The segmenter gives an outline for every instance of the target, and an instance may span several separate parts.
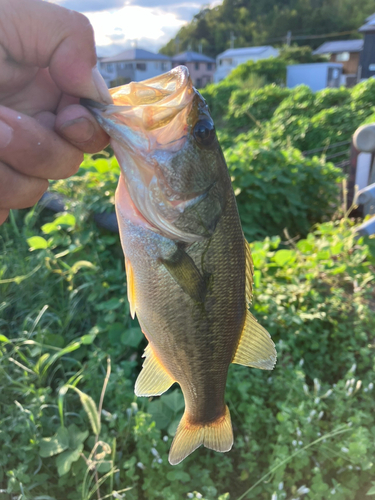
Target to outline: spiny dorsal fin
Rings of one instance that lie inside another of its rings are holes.
[[[207,292],[207,287],[206,282],[191,257],[187,254],[185,250],[181,248],[177,248],[176,252],[167,260],[162,260],[163,264],[176,282],[183,290],[186,293],[194,300],[198,302],[203,302]]]
[[[251,313],[247,310],[244,327],[242,333],[238,347],[232,362],[238,364],[262,369],[271,370],[274,368],[277,355],[274,344],[269,334],[257,321]]]
[[[171,465],[175,465],[179,463],[196,449],[203,444],[207,448],[220,452],[227,452],[232,448],[233,442],[233,434],[229,409],[226,406],[224,415],[215,421],[203,425],[189,423],[187,417],[186,412],[183,416],[177,429],[169,454],[169,461]]]
[[[136,381],[135,388],[135,394],[140,397],[142,396],[147,397],[160,395],[167,391],[175,381],[173,379],[156,356],[150,344],[149,343],[144,352],[145,361],[144,361],[142,369]]]
[[[127,280],[127,294],[130,307],[130,313],[132,318],[134,319],[136,310],[136,297],[134,279],[134,274],[132,266],[129,260],[125,259],[126,274]]]

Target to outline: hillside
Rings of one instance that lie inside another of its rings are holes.
[[[236,37],[234,43],[235,47],[270,44],[279,45],[285,42],[285,36],[289,29],[294,37],[313,36],[318,38],[298,38],[292,40],[302,44],[308,44],[315,48],[328,39],[332,41],[332,37],[317,37],[319,35],[345,32],[345,35],[335,37],[335,39],[358,38],[357,30],[363,23],[365,18],[374,12],[374,2],[370,0],[359,0],[355,2],[351,0],[265,0],[261,2],[254,0],[224,0],[222,4],[211,9],[205,8],[198,13],[189,24],[181,28],[176,37],[171,40],[162,48],[160,52],[167,55],[172,55],[189,47],[193,50],[198,50],[199,44],[202,44],[203,53],[213,57],[230,47],[231,32]]]

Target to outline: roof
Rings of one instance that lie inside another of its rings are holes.
[[[349,52],[360,52],[363,48],[363,39],[358,39],[354,40],[346,40],[325,42],[313,52],[314,55],[334,53]]]
[[[172,61],[177,62],[202,62],[215,63],[215,59],[209,57],[203,54],[192,51],[186,51],[181,53],[180,53],[172,57]]]
[[[325,67],[342,68],[343,64],[342,63],[322,62],[317,62],[315,63],[305,63],[293,64],[287,65],[287,68],[298,67],[305,67],[303,68],[311,67],[316,68]]]
[[[162,54],[156,54],[152,52],[139,48],[133,48],[122,52],[114,56],[104,58],[100,61],[105,63],[110,62],[130,61],[139,60],[161,60],[165,61],[166,60],[170,61],[170,58]]]
[[[270,46],[259,46],[257,47],[252,47],[238,48],[228,49],[222,53],[217,56],[217,58],[227,57],[244,56],[248,56],[246,55],[253,56],[258,55],[270,49],[275,50],[274,47]]]
[[[366,19],[366,23],[364,25],[360,27],[358,31],[361,32],[368,32],[375,31],[375,14],[373,14]]]

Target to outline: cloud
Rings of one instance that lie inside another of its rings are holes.
[[[96,12],[122,8],[126,4],[126,0],[55,0],[54,3],[56,3],[63,7],[73,10],[81,12]]]

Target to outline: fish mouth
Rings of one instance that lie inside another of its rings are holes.
[[[136,150],[138,154],[146,154],[154,149],[178,150],[186,139],[190,111],[196,92],[192,84],[187,67],[179,66],[169,72],[142,82],[134,82],[109,90],[113,100],[113,105],[105,105],[88,99],[82,98],[79,102],[93,114],[110,137],[124,144],[128,150]]]
[[[191,243],[197,240],[197,235],[183,233],[176,228],[174,223],[185,210],[189,210],[196,204],[200,203],[207,195],[209,189],[196,193],[174,193],[166,181],[160,168],[160,162],[182,149],[189,136],[189,130],[195,123],[197,116],[194,103],[198,95],[192,84],[187,67],[179,66],[164,74],[142,82],[134,82],[110,90],[114,104],[106,105],[87,99],[81,99],[80,103],[92,113],[111,138],[111,143],[120,165],[124,180],[131,198],[138,211],[156,231],[170,238]]]

